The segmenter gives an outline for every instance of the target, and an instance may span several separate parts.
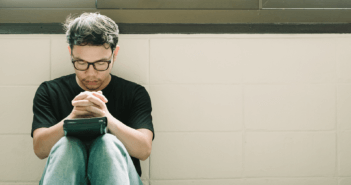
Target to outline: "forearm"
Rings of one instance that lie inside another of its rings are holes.
[[[112,116],[108,116],[108,120],[109,128],[110,132],[114,135],[123,143],[127,150],[130,156],[132,156],[137,158],[141,160],[145,160],[150,156],[152,145],[151,147],[151,143],[147,142],[147,139],[145,135],[141,132],[130,127],[129,127],[118,120]]]
[[[36,134],[35,133],[35,137],[33,137],[33,145],[35,154],[41,159],[46,159],[44,158],[48,157],[52,147],[64,136],[63,125],[63,119],[62,121],[55,125],[48,128],[39,128],[35,130]]]

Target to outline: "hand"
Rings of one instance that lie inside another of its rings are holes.
[[[76,96],[72,101],[72,104],[74,107],[71,113],[68,117],[69,118],[83,118],[98,117],[102,117],[110,115],[105,103],[107,103],[108,100],[103,96],[101,91],[95,92],[93,92],[85,91]]]

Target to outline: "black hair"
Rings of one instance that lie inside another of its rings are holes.
[[[102,15],[98,12],[92,13],[83,12],[80,16],[75,18],[70,14],[63,25],[66,35],[66,40],[72,51],[74,45],[78,45],[83,46],[87,45],[98,46],[103,45],[103,47],[107,43],[113,52],[117,45],[118,41],[118,33],[119,35],[118,25],[110,18],[104,15]]]

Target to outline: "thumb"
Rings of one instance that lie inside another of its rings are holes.
[[[100,93],[93,92],[92,94],[96,97],[97,97],[105,103],[109,102],[108,101],[107,98]]]

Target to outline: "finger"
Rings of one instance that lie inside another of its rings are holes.
[[[90,116],[91,114],[92,113],[86,110],[80,110],[76,109],[72,111],[74,115],[79,116]]]
[[[93,95],[88,96],[86,99],[97,105],[102,108],[104,108],[106,106],[104,102],[99,98],[92,94]]]
[[[88,106],[87,108],[86,106],[86,111],[90,112],[91,113],[96,116],[103,116],[104,115],[104,111],[97,107],[93,106]]]
[[[89,106],[78,106],[74,108],[76,109],[75,110],[83,111],[87,111],[87,107]]]
[[[109,102],[108,101],[107,99],[104,95],[103,96],[101,92],[101,94],[96,92],[91,93],[96,97],[97,97],[102,101],[105,103]]]
[[[79,106],[75,107],[75,110],[84,111],[88,111],[89,113],[91,109],[88,107],[94,107],[102,110],[100,107],[94,104],[91,106]]]
[[[82,92],[76,96],[73,100],[73,101],[78,100],[82,100],[86,98],[89,94],[89,92],[85,91],[86,92]]]
[[[102,94],[102,91],[96,91],[101,94]]]
[[[72,103],[73,106],[88,106],[95,105],[93,103],[88,100],[73,100]]]

